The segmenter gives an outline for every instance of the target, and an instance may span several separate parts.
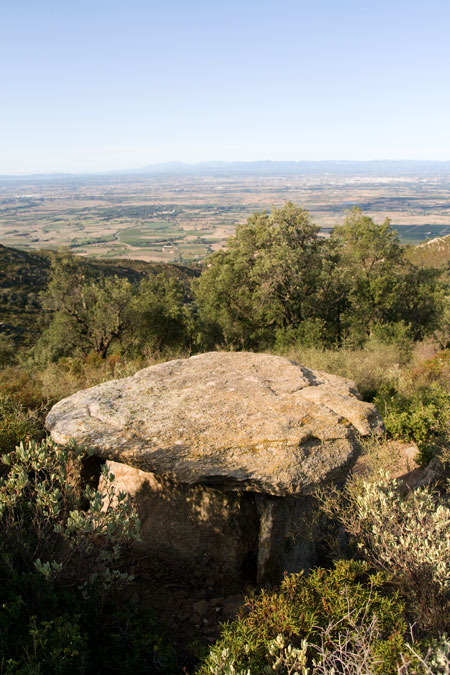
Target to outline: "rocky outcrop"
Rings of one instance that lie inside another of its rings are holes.
[[[284,569],[291,570],[311,564],[311,546],[298,531],[299,524],[312,509],[311,495],[319,484],[343,480],[359,453],[359,436],[380,432],[384,425],[374,406],[360,400],[354,384],[343,378],[308,369],[281,357],[261,354],[214,352],[149,367],[128,378],[107,382],[76,394],[56,404],[49,413],[46,424],[56,442],[63,444],[73,440],[92,449],[97,456],[109,461],[119,486],[134,494],[140,507],[146,541],[151,549],[158,545],[177,552],[180,558],[192,559],[195,552],[210,551],[219,567],[237,570],[245,576],[246,565],[259,580],[279,577]]]

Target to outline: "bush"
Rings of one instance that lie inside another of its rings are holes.
[[[79,616],[72,617],[65,615],[37,623],[36,617],[32,616],[29,621],[29,642],[20,660],[9,659],[6,663],[5,675],[27,675],[43,673],[54,675],[78,674],[84,672],[84,656],[86,652],[86,635],[82,634],[79,623]]]
[[[35,440],[43,437],[44,433],[42,426],[42,421],[41,416],[38,411],[27,411],[21,403],[17,401],[10,395],[0,394],[0,453],[4,453],[10,451],[23,439],[31,439]]]
[[[7,468],[7,473],[0,481],[0,516],[3,534],[1,554],[8,556],[9,566],[26,572],[35,569],[48,578],[57,578],[82,586],[98,579],[107,584],[118,572],[113,569],[122,547],[137,537],[138,519],[125,493],[116,493],[113,483],[113,475],[103,470],[104,494],[88,486],[81,487],[79,481],[82,457],[79,451],[59,447],[48,438],[40,443],[32,441],[23,442],[8,454],[2,456],[1,461]]]
[[[414,344],[411,334],[411,327],[403,321],[397,322],[375,324],[373,328],[373,335],[375,339],[382,343],[395,346],[399,351],[403,358],[402,361],[407,361],[411,356]]]
[[[341,494],[335,492],[322,499],[322,507],[328,515],[336,517],[370,563],[380,570],[390,573],[403,590],[411,611],[421,628],[428,633],[437,634],[450,628],[449,616],[450,604],[450,542],[448,536],[450,528],[450,509],[448,495],[435,492],[427,488],[420,488],[403,497],[400,481],[378,476],[376,481],[349,481]]]
[[[420,649],[415,645],[406,644],[409,652],[409,659],[407,654],[402,655],[402,664],[398,669],[398,675],[414,675],[418,673],[426,675],[448,675],[450,671],[450,641],[445,633],[437,638],[423,644]]]
[[[81,454],[74,449],[62,449],[48,439],[39,443],[32,441],[23,442],[1,458],[6,473],[0,480],[0,520],[2,531],[0,546],[0,663],[6,664],[6,673],[85,673],[86,649],[98,649],[99,640],[90,643],[87,637],[94,633],[91,618],[95,625],[103,626],[102,612],[109,593],[117,590],[131,578],[122,569],[121,556],[138,532],[138,521],[131,504],[123,493],[116,493],[112,484],[113,475],[103,471],[104,493],[80,485]]]
[[[96,638],[95,650],[91,648],[89,663],[90,672],[95,674],[100,673],[123,675],[129,675],[159,673],[166,675],[178,675],[180,670],[177,666],[176,656],[173,649],[161,635],[161,627],[150,609],[140,604],[128,604],[119,608],[115,607],[109,616],[103,617],[103,625],[100,631],[91,626]]]
[[[332,645],[337,646],[344,633],[355,651],[359,640],[364,640],[366,659],[374,668],[371,673],[393,673],[404,646],[403,638],[406,626],[403,616],[403,604],[398,595],[388,587],[389,577],[382,573],[371,573],[368,563],[356,561],[339,561],[332,570],[315,569],[308,578],[301,574],[286,576],[277,593],[264,592],[248,599],[245,609],[233,623],[224,626],[221,638],[211,649],[199,670],[200,675],[224,675],[234,673],[302,673],[305,666],[325,667],[331,661]],[[369,672],[361,669],[357,671],[340,671],[336,672]],[[315,669],[311,672],[333,672]]]
[[[410,393],[402,393],[393,388],[394,387],[381,387],[374,401],[384,420],[386,429],[394,438],[414,441],[419,447],[418,461],[423,467],[448,444],[449,438],[450,414],[450,394],[439,386],[419,389]]]

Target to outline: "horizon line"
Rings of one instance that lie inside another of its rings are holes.
[[[162,161],[137,167],[95,170],[53,170],[17,173],[0,173],[0,179],[11,178],[65,177],[74,177],[106,175],[137,174],[154,170],[181,167],[193,169],[198,167],[203,169],[239,165],[259,165],[264,164],[279,165],[283,164],[288,165],[352,164],[434,164],[439,165],[450,164],[450,159],[351,159],[291,160],[287,159],[275,160],[266,158],[254,160],[205,160],[193,162],[189,161],[173,160]]]

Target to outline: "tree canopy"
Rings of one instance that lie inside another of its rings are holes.
[[[329,344],[340,344],[344,339],[363,340],[379,325],[402,324],[415,337],[421,337],[433,327],[439,305],[436,290],[436,274],[431,270],[420,270],[407,261],[397,234],[388,220],[379,226],[357,208],[349,212],[343,225],[336,227],[330,238],[320,237],[318,228],[304,209],[289,202],[281,208],[252,214],[245,224],[239,225],[234,236],[229,238],[226,249],[215,253],[207,259],[203,273],[193,287],[204,332],[216,343],[221,341],[238,348],[259,347],[272,344],[283,336],[306,341],[310,339]]]
[[[229,238],[226,250],[215,253],[208,258],[202,276],[194,285],[195,297],[199,306],[200,318],[217,335],[221,333],[225,342],[243,347],[270,340],[274,330],[300,323],[311,314],[314,295],[322,264],[321,243],[318,234],[319,229],[312,221],[307,211],[288,202],[283,208],[252,214],[245,224],[239,225],[235,235]]]
[[[209,349],[222,345],[236,349],[261,349],[288,345],[296,342],[318,346],[338,346],[344,344],[361,344],[372,334],[420,339],[435,328],[442,309],[442,288],[438,285],[437,270],[415,267],[406,257],[396,232],[387,219],[380,226],[358,209],[348,212],[345,222],[335,228],[330,237],[321,236],[318,228],[306,210],[288,201],[283,207],[255,213],[239,226],[224,250],[217,251],[206,259],[201,276],[192,282],[193,304],[186,286],[164,274],[152,274],[140,280],[95,273],[81,260],[66,252],[54,254],[48,287],[43,296],[43,305],[51,314],[51,322],[39,340],[35,352],[43,360],[55,360],[62,356],[95,353],[103,359],[113,350],[136,355]]]
[[[46,360],[55,360],[62,356],[94,353],[105,359],[113,345],[119,345],[123,350],[134,351],[138,348],[141,353],[146,345],[158,353],[165,347],[175,348],[187,340],[185,330],[184,287],[180,282],[160,274],[144,279],[139,283],[132,283],[128,279],[115,276],[96,278],[88,275],[81,260],[62,251],[53,257],[50,282],[43,296],[43,306],[52,313],[52,321],[39,340],[36,351]]]
[[[332,234],[330,244],[335,246],[339,256],[339,272],[348,300],[348,306],[343,318],[347,325],[362,335],[371,335],[376,326],[402,322],[408,325],[412,337],[418,338],[434,327],[439,307],[439,298],[436,287],[437,274],[434,270],[417,268],[408,261],[396,231],[392,226],[388,218],[379,226],[369,217],[363,214],[358,207],[348,213],[344,224],[335,228]]]

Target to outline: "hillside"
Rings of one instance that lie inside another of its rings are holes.
[[[47,317],[41,306],[40,295],[47,287],[51,264],[51,252],[43,250],[32,253],[0,245],[0,335],[5,335],[13,340],[15,344],[27,346],[33,344],[47,322]],[[139,261],[94,261],[80,258],[86,268],[86,276],[95,279],[110,276],[116,276],[137,282],[148,276],[161,273],[185,282],[199,273],[195,269],[168,263],[155,263]]]
[[[414,264],[421,267],[435,267],[442,268],[447,267],[450,260],[450,235],[446,235],[427,240],[408,249],[406,254],[409,260]]]

